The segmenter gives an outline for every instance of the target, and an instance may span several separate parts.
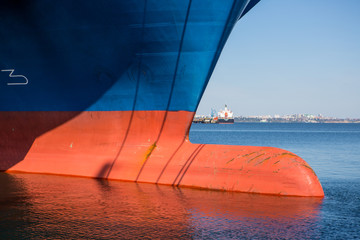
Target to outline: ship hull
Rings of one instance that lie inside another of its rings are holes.
[[[219,124],[233,124],[234,123],[234,119],[223,119],[219,118],[218,121]]]
[[[191,144],[188,139],[188,134],[193,117],[222,49],[235,23],[256,1],[234,0],[213,0],[165,1],[158,0],[130,1],[53,1],[37,0],[30,3],[23,1],[5,1],[1,8],[0,37],[0,170],[67,175],[164,184],[172,185],[259,193],[300,196],[323,196],[321,185],[311,168],[298,156],[276,148]]]
[[[9,129],[7,137],[1,139],[0,169],[5,169],[9,172],[23,172],[79,176],[95,178],[153,183],[177,186],[256,193],[298,196],[321,196],[322,188],[309,165],[299,157],[282,149],[267,147],[211,145],[207,144],[192,144],[188,139],[188,132],[194,113],[185,111],[174,112],[156,111],[119,111],[115,112],[99,111],[85,111],[83,112],[11,112],[1,114],[0,123]],[[60,119],[68,119],[65,123],[53,128]],[[41,126],[44,130],[41,134],[37,126]]]

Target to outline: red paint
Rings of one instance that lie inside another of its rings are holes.
[[[188,133],[194,113],[183,111],[174,112],[156,111],[108,112],[0,112],[0,170],[70,175],[154,183],[201,188],[281,195],[306,196],[324,196],[323,190],[315,174],[306,162],[296,155],[281,149],[268,147],[236,146],[192,144],[188,139]]]

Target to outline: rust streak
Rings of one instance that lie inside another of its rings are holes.
[[[304,164],[301,164],[301,166],[303,166],[311,170],[311,171],[316,177],[316,174],[313,169],[309,166]]]
[[[155,149],[157,145],[156,146],[156,142],[154,142],[148,149],[145,155],[145,157],[144,161],[148,159],[152,153],[154,149]]]
[[[258,162],[255,166],[263,163],[270,159],[270,157],[268,157],[263,160]]]
[[[275,158],[276,157],[282,157],[286,156],[299,157],[297,155],[290,153],[283,153],[279,154],[275,154],[273,157]]]
[[[256,153],[257,152],[254,152],[240,156],[243,157],[247,157],[251,155]]]
[[[255,159],[261,156],[265,155],[265,153],[263,153],[261,154],[256,156],[249,160],[248,159],[248,163],[249,163]]]
[[[289,155],[292,156],[297,157],[297,155],[290,153],[283,153],[279,156]]]
[[[228,164],[234,160],[236,158],[233,158],[231,159],[227,162],[225,163]]]

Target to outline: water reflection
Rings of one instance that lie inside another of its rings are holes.
[[[317,198],[300,198],[268,196],[179,188],[149,184],[142,184],[67,177],[26,174],[12,174],[0,173],[0,238],[96,238],[216,238],[315,238],[320,235],[315,229],[322,200]]]

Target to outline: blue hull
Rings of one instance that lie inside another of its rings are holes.
[[[168,0],[84,1],[51,1],[47,0],[21,1],[2,1],[0,9],[0,93],[0,111],[115,111],[144,110],[195,111],[226,40],[238,19],[259,1],[235,0],[198,0],[182,1]]]

